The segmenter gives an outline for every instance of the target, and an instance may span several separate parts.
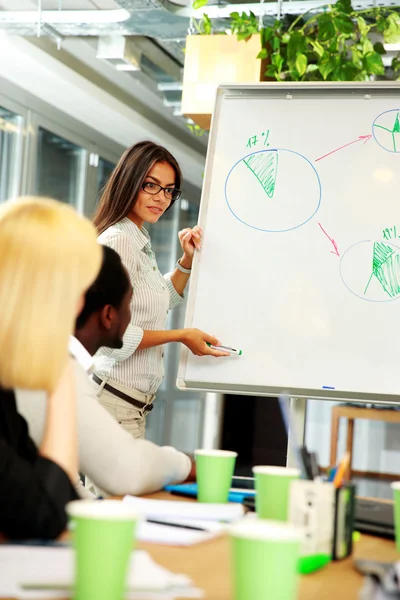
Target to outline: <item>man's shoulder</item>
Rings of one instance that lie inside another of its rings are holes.
[[[96,397],[96,393],[95,384],[91,380],[88,374],[79,362],[75,359],[73,359],[74,365],[75,374],[77,386],[78,396],[81,396],[82,394],[89,395]]]

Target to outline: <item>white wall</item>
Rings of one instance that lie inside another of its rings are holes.
[[[400,425],[366,420],[355,420],[353,459],[353,470],[367,471],[400,474]],[[331,430],[331,411],[336,402],[309,400],[307,406],[306,435],[306,442],[309,450],[318,452],[319,464],[323,466],[329,466]],[[346,440],[346,420],[341,418],[338,449],[338,458],[344,453]]]

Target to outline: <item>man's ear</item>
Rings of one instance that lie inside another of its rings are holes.
[[[112,325],[113,308],[112,306],[107,304],[102,309],[100,313],[100,322],[101,324],[107,331],[111,329]]]

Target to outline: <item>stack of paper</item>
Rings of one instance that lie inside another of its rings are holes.
[[[41,600],[63,598],[72,588],[74,577],[74,554],[72,549],[67,547],[44,547],[30,546],[0,545],[0,597],[11,597],[23,600]],[[132,554],[128,574],[126,598],[130,600],[171,600],[181,598],[203,598],[202,591],[194,587],[190,579],[184,575],[175,574],[156,564],[147,552],[139,550]]]
[[[233,504],[207,504],[183,502],[174,502],[158,500],[151,500],[130,496],[125,496],[123,501],[134,505],[143,517],[155,522],[144,521],[140,523],[137,535],[139,540],[160,544],[178,546],[188,546],[209,540],[221,534],[226,529],[226,523],[239,519],[244,515],[243,505]]]

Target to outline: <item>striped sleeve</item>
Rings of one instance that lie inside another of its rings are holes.
[[[115,250],[120,256],[123,264],[127,270],[131,281],[132,287],[135,288],[135,281],[137,270],[137,261],[136,250],[128,235],[121,232],[117,232],[102,239],[101,243]],[[127,328],[123,338],[123,347],[120,349],[114,349],[103,347],[98,352],[99,355],[111,357],[117,361],[123,361],[127,359],[136,351],[142,340],[144,333],[143,329],[130,323]]]
[[[175,288],[171,279],[171,273],[168,273],[164,275],[165,282],[170,292],[170,299],[169,308],[171,309],[181,304],[185,299],[185,295],[179,295]]]

